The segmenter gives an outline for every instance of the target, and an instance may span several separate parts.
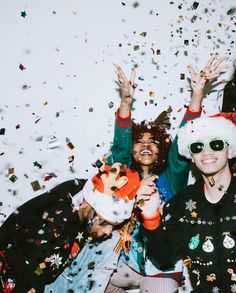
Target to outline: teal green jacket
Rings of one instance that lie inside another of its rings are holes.
[[[168,155],[168,163],[167,167],[159,176],[159,180],[164,181],[170,195],[165,199],[168,200],[171,194],[173,195],[180,191],[187,186],[189,170],[189,160],[186,159],[178,154],[177,135],[173,142]],[[131,115],[125,118],[123,118],[119,115],[119,111],[117,111],[116,116],[113,144],[111,150],[111,155],[108,159],[107,164],[110,165],[116,162],[121,162],[119,163],[126,164],[129,168],[131,164],[132,144],[132,126]],[[180,127],[184,125],[187,121],[200,117],[201,111],[197,112],[193,112],[187,109],[183,119],[180,125]]]
[[[161,196],[162,201],[166,202],[175,194],[187,186],[189,171],[189,160],[186,159],[178,154],[177,136],[176,136],[171,146],[168,156],[168,163],[166,169],[160,174],[156,174],[159,176],[155,183],[157,185],[158,191]],[[149,260],[145,258],[145,249],[142,241],[139,236],[140,227],[140,223],[137,222],[132,235],[133,240],[128,254],[121,253],[121,260],[137,272],[143,275],[149,275],[159,277],[168,277],[180,280],[182,276],[182,265],[178,263],[173,266],[170,270],[164,271],[155,267]],[[131,164],[132,146],[132,126],[131,115],[125,118],[120,117],[118,110],[116,116],[114,140],[111,150],[111,155],[108,159],[107,164],[111,164],[118,162],[126,164],[129,168]],[[194,119],[200,116],[201,112],[191,112],[188,108],[180,125],[181,128],[188,120]]]

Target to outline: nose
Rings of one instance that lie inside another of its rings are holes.
[[[146,146],[150,144],[148,141],[142,141],[142,145]]]
[[[104,235],[108,237],[111,236],[113,228],[112,226],[107,226],[103,228],[102,227],[102,231]]]

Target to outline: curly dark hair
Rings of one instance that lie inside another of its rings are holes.
[[[133,123],[132,128],[132,140],[133,144],[137,142],[140,138],[141,139],[144,133],[150,133],[153,137],[156,142],[157,140],[158,152],[157,161],[151,166],[150,173],[157,175],[158,175],[164,170],[167,165],[168,157],[169,150],[172,143],[171,138],[169,134],[167,134],[165,127],[157,125],[153,121],[147,122],[145,120],[138,124]],[[137,171],[141,178],[143,172],[140,164],[134,158],[132,154],[131,170],[132,169],[133,169]]]

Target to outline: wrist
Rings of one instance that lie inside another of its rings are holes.
[[[126,103],[127,102],[121,102],[119,109],[119,114],[121,118],[125,118],[129,116],[130,116],[131,109],[131,105]]]
[[[160,224],[161,217],[159,208],[155,213],[154,215],[150,216],[144,215],[142,212],[142,217],[143,221],[142,224],[145,228],[149,230],[153,230],[157,228]]]

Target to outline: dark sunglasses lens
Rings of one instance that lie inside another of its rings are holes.
[[[204,144],[201,142],[194,142],[196,143],[192,143],[190,146],[190,149],[191,153],[196,154],[201,153],[204,148]]]
[[[209,144],[212,150],[215,151],[220,151],[224,149],[224,141],[220,140],[214,140],[209,143]]]

